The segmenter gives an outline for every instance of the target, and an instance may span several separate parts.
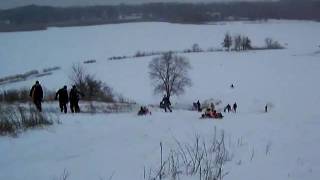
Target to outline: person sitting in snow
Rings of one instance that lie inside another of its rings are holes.
[[[213,109],[210,108],[206,108],[205,112],[204,113],[203,115],[202,113],[202,117],[205,118],[214,118],[214,116],[215,112],[211,110]]]
[[[151,113],[147,107],[143,106],[141,106],[139,111],[138,114],[139,115],[144,115],[151,114]]]
[[[222,119],[224,117],[220,111],[218,114],[217,112],[215,118],[220,119]]]

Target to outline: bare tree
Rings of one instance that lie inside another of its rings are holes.
[[[201,52],[202,51],[199,45],[199,44],[196,43],[192,45],[192,52]]]
[[[252,48],[251,45],[251,40],[248,38],[250,37],[244,36],[242,37],[241,38],[241,42],[242,50],[247,50]]]
[[[279,42],[274,40],[271,38],[266,38],[265,40],[266,48],[269,49],[283,49],[283,47]]]
[[[69,78],[73,84],[74,85],[78,87],[81,90],[79,91],[84,90],[86,85],[85,84],[86,72],[84,68],[79,64],[74,64],[72,65],[71,74],[70,73]]]
[[[152,60],[149,65],[150,73],[149,71],[150,77],[154,84],[154,93],[166,93],[167,97],[171,98],[171,95],[178,95],[183,94],[186,86],[191,86],[191,81],[188,75],[188,70],[191,69],[190,63],[188,62],[186,58],[181,56],[175,55],[171,52],[167,52],[169,53],[164,53],[161,57],[157,57]]]
[[[241,35],[236,35],[234,38],[234,48],[236,51],[240,51],[241,49],[241,42],[242,40]]]
[[[224,40],[222,44],[224,48],[226,48],[229,52],[232,45],[232,38],[230,34],[228,33],[226,33],[225,36]]]

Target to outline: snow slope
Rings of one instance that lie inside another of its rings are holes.
[[[317,82],[320,65],[319,56],[313,52],[319,51],[320,37],[315,35],[320,31],[320,23],[304,21],[272,21],[265,23],[235,22],[222,25],[183,25],[163,23],[139,23],[68,28],[52,28],[46,31],[7,33],[0,33],[0,76],[10,75],[31,70],[61,65],[62,69],[49,76],[39,78],[42,85],[49,89],[56,89],[65,84],[69,84],[68,77],[72,63],[90,59],[97,59],[97,63],[85,65],[87,71],[109,84],[117,92],[142,104],[158,104],[160,95],[153,95],[151,83],[148,77],[148,64],[152,57],[114,61],[106,60],[111,56],[130,55],[139,50],[147,51],[158,50],[180,50],[190,47],[194,43],[198,43],[202,48],[219,47],[224,35],[228,30],[231,34],[241,33],[249,36],[255,45],[263,45],[264,38],[271,37],[288,46],[286,50],[253,51],[236,53],[218,52],[183,55],[189,59],[192,66],[190,73],[193,84],[184,95],[173,99],[173,103],[189,104],[199,99],[203,101],[210,98],[219,99],[224,105],[238,102],[239,112],[235,114],[227,114],[222,121],[199,120],[200,114],[184,110],[176,110],[168,115],[155,109],[152,116],[138,118],[135,113],[86,115],[61,115],[62,124],[42,130],[34,130],[24,133],[17,138],[0,137],[0,179],[51,179],[59,176],[66,168],[71,174],[70,179],[78,180],[107,178],[113,174],[113,179],[143,179],[143,168],[158,164],[159,160],[159,141],[164,142],[165,151],[174,146],[174,138],[184,141],[190,141],[196,133],[209,138],[215,127],[226,132],[231,141],[229,147],[235,155],[234,160],[226,165],[225,170],[231,172],[224,179],[280,179],[312,180],[320,178],[319,151],[320,134],[318,133],[320,113],[317,109],[320,105],[320,86]],[[30,87],[35,79],[24,82],[1,86],[2,89]],[[269,113],[263,113],[266,102],[272,105]],[[266,147],[270,145],[270,154],[266,154]],[[241,146],[236,145],[240,138],[243,142]],[[256,156],[250,161],[252,150]],[[235,86],[234,90],[229,88],[232,82]]]

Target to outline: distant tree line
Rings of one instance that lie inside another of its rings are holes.
[[[236,35],[233,37],[228,33],[226,33],[223,41],[222,46],[228,50],[228,51],[232,50],[241,51],[248,50],[252,49],[251,40],[250,41],[249,37],[241,35]],[[233,50],[232,48],[233,46]]]
[[[69,7],[63,8],[59,7],[39,6],[32,5],[5,10],[0,10],[0,31],[28,30],[43,29],[49,26],[72,26],[89,25],[140,21],[161,21],[177,23],[203,23],[211,21],[238,20],[250,20],[279,19],[317,20],[320,21],[320,1],[309,0],[305,1],[291,0],[282,0],[274,2],[241,2],[219,3],[200,3],[196,4],[188,3],[154,3],[134,5],[127,5],[123,4],[114,6],[100,6],[78,7]]]
[[[227,32],[224,37],[222,44],[222,46],[225,50],[229,51],[231,50],[236,51],[255,50],[274,49],[282,49],[286,48],[277,41],[269,37],[265,39],[265,46],[261,47],[254,47],[252,46],[252,42],[248,36],[240,35],[239,34],[232,37],[230,34],[230,33]]]

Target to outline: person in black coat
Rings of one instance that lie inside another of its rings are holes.
[[[43,111],[42,110],[42,106],[41,105],[43,98],[43,90],[39,82],[40,81],[36,81],[36,82],[32,87],[30,91],[30,94],[29,94],[33,101],[35,105],[39,112]]]
[[[169,97],[165,95],[162,100],[163,101],[161,101],[165,110],[165,112],[167,112],[167,108],[171,113],[172,111],[172,110],[170,106],[171,106],[171,103]]]
[[[265,107],[265,111],[267,114],[268,110],[268,104],[266,104]]]
[[[231,110],[231,107],[229,103],[224,109],[225,114],[227,110],[228,112],[228,114]]]
[[[67,113],[67,104],[69,100],[67,88],[67,86],[64,86],[64,87],[58,90],[55,97],[56,101],[57,100],[59,96],[59,104],[61,112]]]
[[[202,110],[200,101],[198,100],[196,104],[197,104],[197,108],[198,112],[201,112]]]
[[[233,105],[233,110],[236,114],[237,109],[237,105],[236,101]]]
[[[84,94],[77,90],[76,86],[74,85],[70,91],[69,95],[70,105],[71,112],[74,113],[74,112],[78,113],[80,112],[80,108],[78,102],[79,104],[80,94],[83,98]]]

